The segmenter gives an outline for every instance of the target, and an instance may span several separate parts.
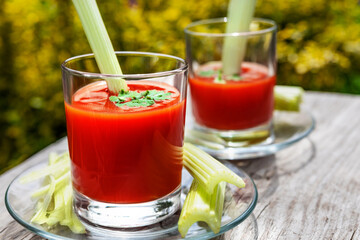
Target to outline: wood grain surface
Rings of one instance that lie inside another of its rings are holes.
[[[258,203],[253,213],[240,225],[217,238],[222,240],[235,239],[249,240],[266,239],[344,239],[351,240],[360,239],[360,96],[312,92],[307,92],[304,98],[303,107],[311,112],[316,120],[316,128],[309,137],[271,156],[247,161],[232,161],[235,165],[247,172],[254,180],[258,188],[259,196]],[[41,239],[17,223],[7,212],[4,202],[4,197],[6,189],[14,177],[27,168],[37,163],[51,152],[55,150],[62,151],[67,148],[66,141],[63,139],[46,148],[23,163],[0,176],[0,230],[0,239]]]

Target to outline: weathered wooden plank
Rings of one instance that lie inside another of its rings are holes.
[[[243,167],[254,179],[258,187],[259,193],[259,201],[254,213],[259,234],[257,238],[250,237],[242,225],[224,235],[237,236],[233,239],[359,239],[360,211],[360,180],[357,176],[360,169],[360,149],[358,145],[360,132],[356,131],[360,122],[360,98],[356,96],[329,94],[307,93],[305,106],[310,109],[317,121],[317,128],[308,139],[280,152],[273,157],[253,161]]]
[[[10,240],[14,239],[25,240],[37,240],[44,239],[34,234],[22,226],[18,223],[13,220],[0,232],[0,237],[5,240],[6,239]]]
[[[259,193],[259,201],[252,215],[237,227],[217,239],[340,239],[360,239],[360,180],[358,176],[360,169],[360,131],[358,126],[360,122],[360,97],[350,95],[307,92],[303,106],[313,113],[317,123],[316,130],[307,138],[290,147],[279,152],[275,155],[249,161],[234,161],[233,163],[240,167],[252,176],[257,185]],[[0,239],[39,239],[14,221],[7,212],[4,205],[4,200],[0,197]],[[55,149],[66,150],[66,142],[62,141],[45,149],[17,167],[0,176],[0,195],[4,196],[6,188],[12,179],[20,172],[32,165],[46,158],[49,152]]]

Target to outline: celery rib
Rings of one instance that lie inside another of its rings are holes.
[[[233,184],[238,187],[241,188],[245,187],[245,182],[237,175],[218,161],[205,152],[189,143],[185,142],[184,147],[184,155],[183,153],[184,166],[194,178],[188,194],[187,195],[181,212],[178,224],[178,229],[182,237],[185,237],[190,227],[196,222],[201,221],[206,222],[214,233],[218,233],[220,229],[225,196],[226,182]]]
[[[49,155],[49,159],[48,164],[51,165],[55,164],[60,161],[68,161],[69,157],[69,152],[65,152],[59,155],[57,153],[53,152],[52,151]]]
[[[218,233],[220,229],[221,223],[226,185],[226,183],[224,182],[219,183],[212,194],[209,194],[204,186],[195,179],[194,179],[190,188],[190,190],[185,200],[180,216],[178,224],[178,229],[182,237],[185,237],[190,227],[196,222],[201,221],[206,222],[211,229],[214,233]]]
[[[226,33],[243,32],[249,31],[251,21],[255,10],[256,0],[231,0],[228,6],[228,11],[226,29]],[[241,64],[245,55],[246,45],[247,41],[246,37],[230,36],[225,36],[224,43],[222,55],[222,68],[225,75],[241,74]]]
[[[54,177],[50,175],[50,184],[47,192],[44,198],[43,202],[40,206],[39,210],[37,212],[30,221],[33,222],[40,224],[42,224],[46,222],[47,220],[47,215],[46,217],[47,210],[51,202],[53,193],[54,193],[56,184],[55,181]]]
[[[245,187],[245,182],[237,175],[218,161],[205,152],[189,143],[184,143],[184,165],[191,175],[199,181],[199,183],[205,186],[206,191],[210,194],[214,191],[215,186],[219,183],[223,181],[230,183],[240,188]]]
[[[45,176],[50,175],[54,175],[55,178],[57,178],[70,170],[70,163],[66,159],[62,159],[62,160],[56,162],[52,165],[50,165],[46,167],[30,173],[22,178],[20,180],[21,183],[25,183],[33,181]]]
[[[67,184],[70,184],[70,171],[67,171],[66,173],[57,179],[55,181],[55,187],[58,189],[63,186]],[[47,185],[43,187],[34,192],[32,195],[33,198],[38,198],[44,195],[48,191],[51,186],[49,185]]]
[[[275,103],[275,109],[279,110],[288,111],[299,111],[300,109],[300,104],[301,104],[304,91],[304,89],[298,86],[290,86],[276,85],[274,89]]]
[[[24,180],[34,180],[44,176],[50,178],[50,183],[34,192],[31,197],[40,198],[37,204],[36,210],[31,222],[47,225],[49,228],[57,224],[63,225],[69,227],[72,232],[77,233],[85,233],[85,228],[74,213],[72,208],[73,192],[71,184],[70,165],[70,158],[68,152],[58,156],[56,153],[50,153],[49,158],[49,166],[31,173]],[[57,180],[55,176],[58,176]]]
[[[116,56],[110,39],[106,29],[97,5],[96,0],[73,0],[73,3],[76,9],[80,19],[89,43],[93,52],[95,56],[96,61],[101,73],[106,74],[113,74],[122,75],[121,67]],[[117,93],[121,90],[128,91],[128,87],[124,79],[118,78],[116,79],[112,78],[107,78],[106,81],[110,92]]]
[[[52,226],[56,224],[62,219],[65,217],[64,212],[64,198],[63,200],[64,191],[65,187],[62,187],[62,188],[54,192],[54,197],[53,195],[54,203],[54,208],[53,210],[49,212],[47,223],[50,226]]]

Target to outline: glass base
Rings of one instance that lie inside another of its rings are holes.
[[[221,141],[225,147],[229,148],[233,148],[244,147],[256,144],[263,144],[265,145],[270,144],[274,141],[275,137],[274,138],[273,123],[271,119],[269,122],[263,124],[256,127],[247,129],[239,130],[220,130],[206,127],[195,123],[194,129],[210,136],[211,134],[214,138],[218,138],[219,142]]]
[[[74,210],[83,224],[89,229],[96,229],[96,231],[115,231],[120,228],[129,228],[140,227],[150,225],[161,221],[175,213],[180,208],[181,202],[180,196],[181,194],[181,188],[180,186],[171,193],[159,199],[149,202],[130,204],[117,204],[101,202],[93,200],[74,190]]]

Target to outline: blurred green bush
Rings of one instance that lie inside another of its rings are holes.
[[[70,0],[1,0],[0,15],[0,79],[0,106],[1,110],[0,123],[1,142],[0,147],[0,172],[20,162],[49,144],[66,135],[66,131],[61,81],[60,65],[67,57],[91,52],[77,16]],[[263,17],[275,20],[278,24],[278,84],[300,85],[307,89],[353,93],[360,94],[360,7],[357,0],[286,0],[258,0],[255,17]],[[186,1],[172,0],[100,0],[98,4],[116,50],[132,50],[161,52],[184,57],[183,28],[194,20],[226,16],[228,0],[190,0]]]

